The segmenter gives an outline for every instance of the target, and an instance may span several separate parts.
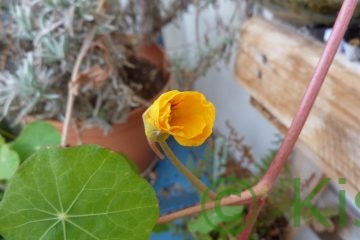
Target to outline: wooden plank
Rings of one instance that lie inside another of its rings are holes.
[[[271,123],[283,134],[284,134],[287,132],[288,128],[278,119],[274,116],[263,106],[253,97],[250,97],[250,104],[256,109]]]
[[[241,36],[236,64],[236,76],[239,81],[262,106],[282,125],[288,129],[323,49],[324,45],[312,39],[298,34],[291,29],[259,18],[253,18],[244,23],[241,30]],[[353,195],[360,192],[360,186],[357,182],[360,178],[360,68],[358,64],[348,62],[344,56],[338,55],[335,59],[318,98],[299,139],[305,149],[314,155],[317,163],[325,173],[336,181],[339,177],[344,177],[348,180],[346,186]]]

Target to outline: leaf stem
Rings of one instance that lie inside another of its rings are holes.
[[[253,196],[254,192],[257,197],[257,199],[261,198],[265,198],[269,190],[263,185],[257,185],[252,188],[253,192],[246,190],[242,192],[238,195],[232,195],[222,198],[219,205],[216,201],[208,202],[203,206],[200,204],[180,210],[160,217],[158,220],[157,224],[161,224],[169,222],[179,218],[184,217],[198,213],[202,212],[204,210],[208,210],[213,209],[217,206],[246,205],[253,203],[255,199]]]
[[[251,217],[252,219],[255,215],[254,221],[252,221],[248,227],[241,232],[239,234],[237,237],[238,240],[248,240],[250,237],[252,230],[252,229],[256,223],[256,219],[257,219],[261,210],[264,205],[265,201],[265,199],[259,198],[257,201],[257,205],[258,209],[254,209],[254,203],[251,203],[249,207],[249,210],[246,216],[245,222],[251,221]]]
[[[166,142],[166,140],[159,140],[158,143],[166,155],[172,163],[193,185],[195,187],[202,193],[206,191],[208,187],[201,182],[201,180],[188,170],[179,160],[170,148]],[[215,192],[211,191],[210,191],[208,195],[212,200],[216,199],[217,194]]]

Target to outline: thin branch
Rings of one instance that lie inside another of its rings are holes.
[[[69,89],[65,116],[62,132],[61,146],[65,146],[69,129],[69,124],[70,126],[72,112],[75,98],[75,95],[77,95],[78,89],[77,77],[80,69],[81,64],[91,44],[96,32],[96,25],[94,25],[87,34],[84,40],[81,48],[76,60],[72,73],[68,88]],[[100,0],[97,7],[96,12],[100,12],[106,0]]]
[[[80,51],[77,57],[72,73],[71,80],[69,83],[68,90],[69,90],[68,95],[66,110],[64,122],[62,132],[61,146],[65,146],[66,144],[67,136],[71,119],[72,109],[73,111],[73,106],[75,98],[75,95],[77,95],[78,89],[77,77],[80,69],[80,66],[87,51],[88,50],[95,35],[96,30],[96,26],[93,26],[86,36]]]
[[[166,15],[161,18],[160,24],[156,25],[153,26],[152,32],[155,33],[160,31],[163,27],[172,22],[173,22],[174,19],[178,18],[180,14],[186,11],[186,10],[189,6],[188,0],[176,0],[178,1],[173,1],[170,7],[169,6],[169,11],[166,12]]]

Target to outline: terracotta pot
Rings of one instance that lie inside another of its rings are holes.
[[[127,120],[122,123],[114,124],[108,134],[105,134],[103,130],[98,127],[85,128],[80,131],[77,130],[74,125],[71,125],[68,133],[67,142],[68,145],[89,144],[97,144],[101,146],[106,147],[115,151],[124,153],[126,155],[138,166],[141,172],[147,169],[155,159],[155,154],[150,148],[147,141],[142,120],[142,115],[146,108],[144,107],[140,107],[130,112]],[[164,69],[164,76],[166,80],[166,83],[164,87],[157,96],[154,96],[153,100],[157,98],[160,94],[168,89],[170,76],[168,72],[166,71],[167,63],[165,54],[163,50],[155,44],[150,44],[138,48],[137,57],[147,60],[159,68]],[[53,121],[51,121],[55,127],[61,131],[62,129],[62,123]],[[80,143],[80,136],[82,141]]]
[[[154,152],[149,148],[147,140],[144,134],[144,128],[142,120],[142,114],[146,108],[141,107],[134,110],[130,113],[126,122],[122,123],[114,124],[111,129],[107,134],[100,128],[95,126],[90,128],[85,128],[80,131],[75,128],[74,124],[71,124],[69,130],[67,144],[71,146],[77,145],[81,143],[84,144],[96,144],[125,154],[138,166],[141,172],[145,170],[151,164],[154,159]],[[63,126],[62,122],[54,121],[49,121],[61,132]]]

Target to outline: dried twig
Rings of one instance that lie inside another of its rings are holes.
[[[78,78],[79,69],[85,55],[88,50],[89,49],[96,32],[96,26],[93,26],[89,32],[87,34],[85,38],[82,46],[76,60],[75,65],[72,72],[71,79],[69,83],[68,90],[69,90],[68,95],[66,110],[65,116],[62,133],[61,143],[62,147],[66,145],[67,136],[71,119],[71,115],[72,113],[75,95],[76,95],[78,91],[79,83],[77,82]],[[96,10],[98,12],[100,12],[106,0],[100,0],[98,6]]]

